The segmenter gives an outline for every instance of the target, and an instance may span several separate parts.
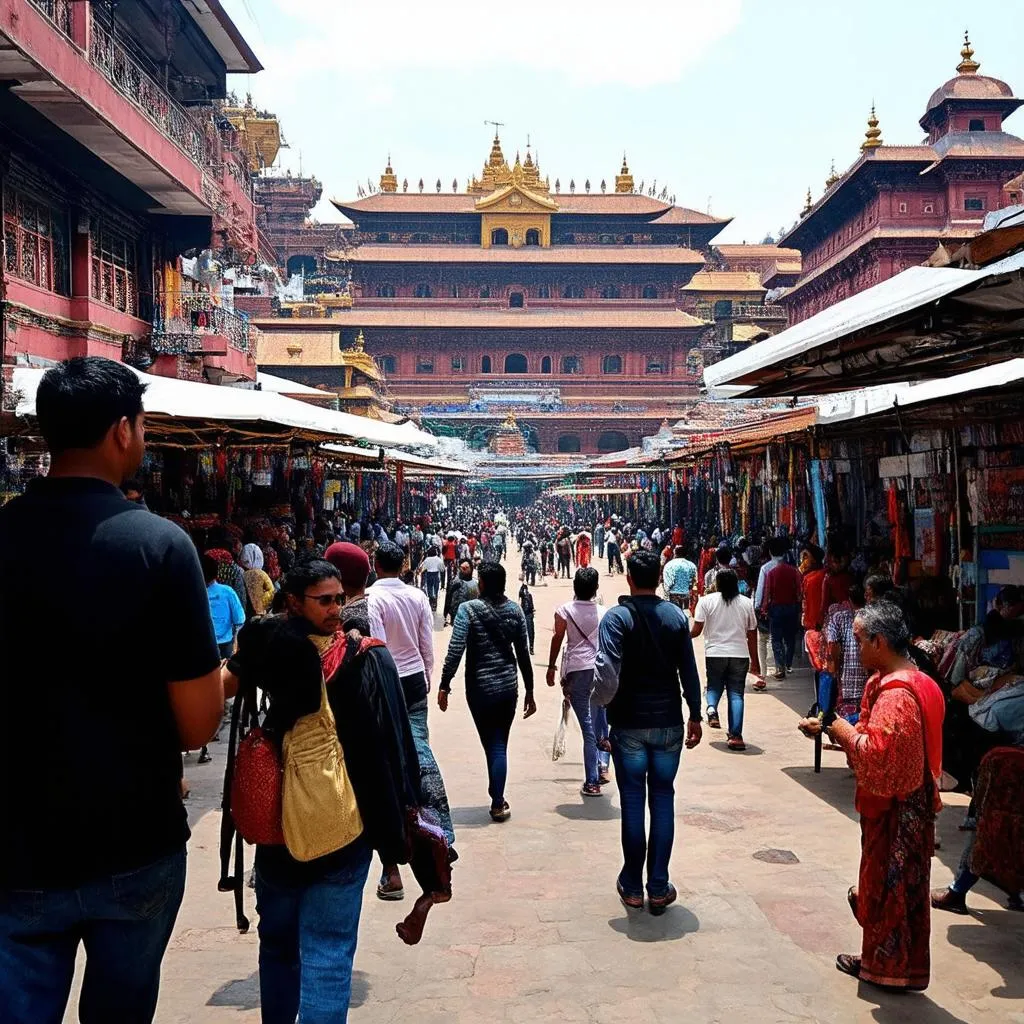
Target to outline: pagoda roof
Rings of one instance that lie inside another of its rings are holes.
[[[563,193],[549,197],[557,206],[554,215],[584,215],[601,216],[618,215],[643,217],[647,221],[665,224],[700,225],[708,224],[725,226],[731,219],[717,217],[698,211],[676,206],[654,197],[631,193]],[[477,203],[481,196],[469,193],[436,193],[379,192],[353,201],[331,200],[332,204],[345,215],[357,219],[360,213],[442,214],[478,214]]]
[[[802,258],[799,249],[781,247],[773,244],[724,243],[713,246],[726,261],[743,258],[767,259],[798,261]]]
[[[684,286],[683,291],[722,292],[754,292],[763,293],[766,289],[762,286],[759,273],[755,271],[714,271],[704,270],[695,274],[688,284]]]
[[[610,245],[588,246],[567,245],[550,247],[530,246],[519,247],[497,246],[486,248],[472,244],[441,244],[405,245],[393,244],[362,244],[345,253],[329,253],[327,258],[333,260],[349,260],[356,263],[469,263],[562,264],[590,263],[609,264],[643,264],[704,265],[703,255],[692,249],[676,246],[634,245]]]
[[[554,309],[506,309],[466,310],[426,306],[422,308],[364,309],[356,308],[332,318],[254,318],[251,322],[272,337],[279,331],[297,332],[328,327],[338,330],[345,328],[474,329],[535,330],[558,329],[591,329],[595,328],[671,330],[701,328],[706,326],[705,322],[679,309],[591,308],[574,310]]]

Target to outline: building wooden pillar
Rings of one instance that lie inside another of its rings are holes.
[[[71,4],[71,37],[75,45],[87,55],[89,51],[91,32],[91,4],[86,2],[76,2]]]

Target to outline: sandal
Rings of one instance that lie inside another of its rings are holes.
[[[599,774],[598,784],[601,786],[609,785],[611,782],[611,778],[607,771],[601,771]]]
[[[841,972],[855,978],[859,978],[861,966],[861,958],[857,956],[849,954],[839,954],[836,959],[836,968]]]
[[[709,728],[717,729],[721,728],[718,712],[710,708],[707,711],[707,721]]]
[[[504,822],[508,820],[511,814],[508,802],[506,800],[500,808],[491,807],[489,814],[492,820],[496,822]]]
[[[378,884],[376,891],[376,895],[379,900],[390,902],[395,902],[404,900],[404,888],[400,887],[396,889],[391,888],[387,885],[383,884]]]
[[[730,736],[727,741],[728,749],[735,751],[745,751],[747,748],[741,736]]]
[[[649,911],[652,916],[659,916],[663,915],[668,907],[677,900],[677,891],[673,885],[669,883],[665,896],[648,898],[648,907]]]
[[[753,684],[753,689],[757,691],[765,691],[767,688],[767,682],[763,679],[757,679]]]
[[[620,882],[616,882],[616,887],[619,898],[623,906],[628,910],[642,910],[644,907],[644,900],[643,896],[633,896],[626,894]]]
[[[585,797],[600,797],[602,794],[600,784],[584,784],[581,788],[581,795]]]

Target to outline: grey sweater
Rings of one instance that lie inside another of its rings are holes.
[[[440,690],[448,692],[465,651],[467,658],[465,678],[468,703],[472,706],[483,706],[518,698],[517,661],[527,693],[533,692],[533,670],[530,658],[526,619],[518,604],[506,597],[495,600],[482,598],[464,602],[458,609],[440,683]]]

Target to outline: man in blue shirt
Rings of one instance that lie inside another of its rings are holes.
[[[669,600],[687,614],[690,606],[691,593],[695,585],[698,570],[696,565],[686,557],[686,548],[678,545],[674,550],[674,557],[664,565],[662,578],[664,591]]]
[[[217,645],[222,659],[230,658],[234,652],[236,633],[245,622],[245,613],[240,600],[233,588],[217,582],[218,562],[210,553],[204,553],[202,557],[202,565],[207,587],[207,592]]]

